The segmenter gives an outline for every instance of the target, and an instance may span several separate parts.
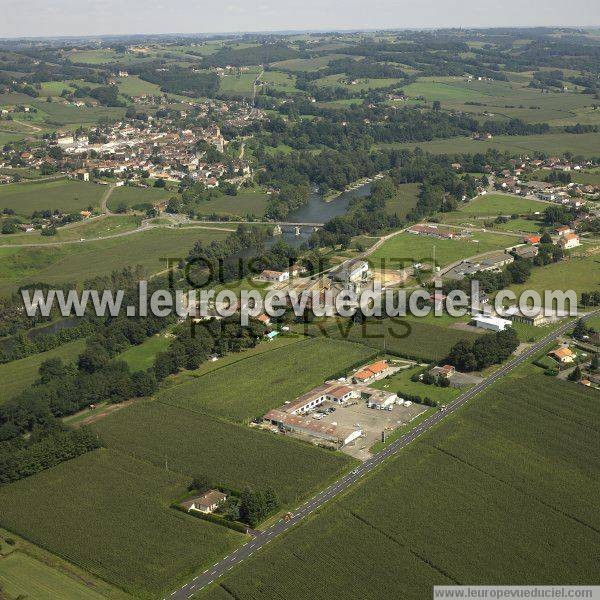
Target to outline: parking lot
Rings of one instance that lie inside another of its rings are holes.
[[[327,402],[320,408],[325,409],[329,407],[335,407],[335,411],[324,416],[321,422],[335,424],[341,427],[360,428],[364,436],[345,446],[340,450],[360,460],[367,460],[371,455],[368,450],[373,444],[381,439],[383,430],[388,434],[398,427],[406,424],[426,410],[425,406],[413,404],[409,407],[394,405],[391,411],[385,410],[370,409],[364,400],[352,400],[347,406],[340,406]]]

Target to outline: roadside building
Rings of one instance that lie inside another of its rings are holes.
[[[565,250],[572,249],[581,245],[580,239],[578,235],[574,233],[568,233],[560,237],[558,244]]]
[[[435,377],[440,377],[444,379],[449,379],[455,374],[456,370],[454,366],[450,365],[445,365],[441,366],[436,366],[430,369],[429,373]]]
[[[523,314],[517,306],[510,306],[502,314],[513,322],[520,323],[537,327],[549,323],[551,319],[544,314],[544,311],[540,310],[537,314],[532,316]]]
[[[260,275],[260,278],[267,281],[281,282],[285,281],[289,279],[290,275],[288,271],[263,270]]]
[[[503,331],[511,326],[511,321],[497,317],[486,315],[478,315],[473,317],[472,321],[476,327],[497,332]]]
[[[383,360],[364,367],[353,375],[353,381],[357,384],[364,384],[369,382],[384,374],[389,367],[388,361]]]
[[[381,390],[369,390],[366,400],[368,408],[380,410],[385,410],[390,409],[397,402],[398,398],[397,394],[388,392]]]
[[[569,226],[561,226],[555,229],[556,234],[560,237],[565,236],[571,234],[575,233],[574,232]]]
[[[332,270],[331,277],[337,281],[355,283],[361,281],[366,281],[369,277],[370,270],[368,262],[363,260],[353,259],[345,262],[333,271]]]

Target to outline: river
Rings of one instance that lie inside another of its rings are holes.
[[[290,222],[325,223],[334,217],[346,214],[350,201],[356,198],[362,198],[368,195],[371,190],[371,184],[367,183],[349,191],[344,192],[334,199],[329,201],[325,201],[320,193],[313,191],[310,196],[308,203],[297,210],[291,213],[286,217],[286,221]],[[294,246],[298,246],[309,239],[313,232],[312,227],[302,227],[299,236],[296,236],[294,227],[283,227],[283,231],[282,236],[275,236],[274,240],[282,239],[289,244]]]

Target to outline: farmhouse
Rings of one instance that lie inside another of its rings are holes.
[[[511,326],[511,321],[504,319],[496,317],[485,315],[478,315],[473,317],[473,321],[476,327],[493,331],[498,332],[506,330],[507,328]]]
[[[556,234],[560,237],[568,235],[574,233],[574,231],[568,226],[561,226],[555,229]]]
[[[573,363],[575,359],[575,355],[571,349],[562,347],[554,350],[548,353],[548,356],[554,359],[561,364],[566,364]]]
[[[181,506],[189,512],[194,511],[200,512],[206,514],[212,513],[227,499],[227,495],[217,490],[210,490],[200,496],[181,503]]]
[[[531,245],[538,245],[541,241],[541,236],[537,235],[533,235],[524,238],[524,243]]]
[[[283,271],[263,270],[260,275],[260,278],[267,281],[283,282],[289,279],[290,275],[288,271]]]
[[[562,248],[566,250],[571,249],[577,247],[581,245],[580,239],[578,235],[574,233],[568,233],[560,237],[558,243]]]
[[[429,373],[435,377],[441,377],[445,379],[449,379],[455,374],[456,370],[454,366],[450,365],[445,365],[441,366],[436,366],[430,369]]]
[[[353,381],[357,384],[364,384],[369,382],[384,374],[389,367],[387,361],[383,360],[364,367],[353,375]]]

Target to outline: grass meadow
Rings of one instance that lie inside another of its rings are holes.
[[[474,584],[594,584],[600,563],[598,531],[600,527],[600,449],[596,442],[600,424],[600,406],[591,390],[540,375],[502,383],[435,428],[296,529],[278,539],[199,596],[199,600],[222,600],[224,588],[230,596],[258,600],[282,596],[292,599],[342,600],[350,596],[373,600],[386,596],[418,600],[431,596],[433,585]]]
[[[443,265],[478,254],[494,250],[500,250],[515,244],[511,237],[492,233],[475,232],[471,238],[448,240],[417,235],[405,232],[396,235],[388,240],[377,250],[369,256],[369,262],[376,268],[384,267],[389,268],[403,268],[417,262],[433,263],[434,255],[436,264]]]
[[[230,232],[196,227],[175,229],[154,229],[105,240],[70,244],[59,247],[43,248],[18,248],[0,247],[0,294],[13,292],[19,285],[35,281],[56,284],[66,282],[78,284],[97,276],[109,274],[113,271],[122,269],[124,265],[142,265],[150,275],[166,270],[166,258],[185,258],[196,241],[201,240],[205,242],[224,239]]]
[[[14,210],[18,215],[29,216],[33,212],[47,209],[51,210],[58,209],[64,212],[77,212],[90,207],[94,209],[98,208],[102,196],[107,189],[103,186],[63,179],[58,180],[10,184],[0,187],[0,209],[8,208]]]
[[[85,340],[75,340],[75,341],[64,344],[52,350],[0,365],[0,381],[3,383],[0,386],[0,404],[17,395],[32,385],[38,378],[38,371],[42,362],[51,358],[60,358],[65,362],[73,362],[85,348]]]

